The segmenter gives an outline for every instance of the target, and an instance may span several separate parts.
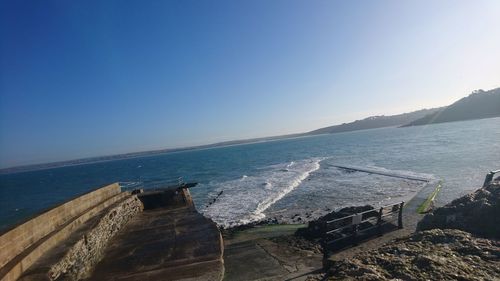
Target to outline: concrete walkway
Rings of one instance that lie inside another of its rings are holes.
[[[305,280],[308,276],[316,274],[322,270],[322,254],[315,252],[297,248],[289,244],[286,238],[292,236],[297,228],[303,226],[285,225],[270,225],[244,230],[229,238],[224,238],[225,246],[224,256],[226,269],[224,279],[230,281],[265,280],[269,281],[273,280]]]
[[[172,209],[162,208],[146,210],[132,219],[121,233],[111,241],[103,259],[96,267],[90,280],[124,280],[128,281],[151,280],[221,280],[224,274],[222,239],[215,224],[198,213],[190,206]]]

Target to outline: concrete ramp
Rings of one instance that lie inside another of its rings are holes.
[[[48,281],[65,280],[69,281],[94,280],[221,280],[224,272],[222,255],[223,249],[222,238],[216,224],[199,214],[196,210],[188,190],[189,184],[143,193],[139,189],[132,192],[122,192],[119,184],[113,184],[85,194],[46,211],[0,235],[0,281]]]
[[[188,194],[187,190],[180,190],[178,195],[181,201],[174,205],[170,199],[167,205],[158,204],[151,193],[143,195],[145,210],[136,216],[128,223],[126,228],[112,240],[102,260],[96,267],[89,280],[177,280],[221,280],[224,274],[222,237],[215,223],[196,212]],[[157,198],[166,198],[161,192],[156,194]],[[149,205],[153,209],[146,209]]]

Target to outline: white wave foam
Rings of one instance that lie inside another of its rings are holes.
[[[139,181],[138,182],[134,182],[130,181],[132,182],[119,182],[119,184],[122,190],[126,190],[127,191],[142,187],[143,187],[143,183]]]
[[[366,166],[362,167],[361,166],[345,165],[332,165],[335,167],[343,169],[343,168],[363,172],[368,173],[372,173],[386,176],[390,176],[404,178],[410,180],[428,181],[432,181],[436,179],[435,175],[429,174],[416,172],[404,170],[393,170],[377,166],[371,165]]]
[[[260,218],[265,217],[263,213],[264,211],[277,201],[284,197],[287,194],[300,185],[300,183],[304,180],[313,172],[319,169],[321,160],[317,160],[310,163],[312,165],[305,165],[307,166],[306,170],[297,176],[296,178],[292,179],[288,186],[283,189],[274,197],[269,197],[265,199],[260,203],[258,204],[257,208],[254,212],[254,215]],[[292,161],[287,167],[292,169],[294,164],[296,163]],[[270,182],[269,185],[274,186]]]
[[[223,190],[222,194],[217,201],[201,210],[205,215],[213,219],[216,223],[225,227],[243,224],[263,219],[265,210],[296,188],[313,172],[319,169],[322,158],[314,158],[312,159],[300,160],[267,167],[255,175],[245,175],[239,179],[218,183],[213,183],[217,190]]]

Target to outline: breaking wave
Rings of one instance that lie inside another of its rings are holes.
[[[324,158],[311,158],[313,159],[300,160],[269,166],[262,169],[255,175],[244,175],[240,178],[218,183],[211,183],[215,186],[214,193],[220,194],[214,202],[202,208],[201,211],[205,216],[209,217],[219,225],[225,227],[229,227],[260,220],[265,218],[264,211],[274,204],[300,185],[313,172],[320,168],[320,163]]]

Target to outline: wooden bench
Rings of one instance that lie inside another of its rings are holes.
[[[381,235],[389,229],[399,228],[399,229],[403,228],[402,214],[404,202],[384,206],[379,209],[373,209],[324,222],[323,228],[324,230],[324,235],[323,244],[325,250],[325,254],[330,250],[337,250],[351,245],[355,245],[361,241],[376,235]]]

